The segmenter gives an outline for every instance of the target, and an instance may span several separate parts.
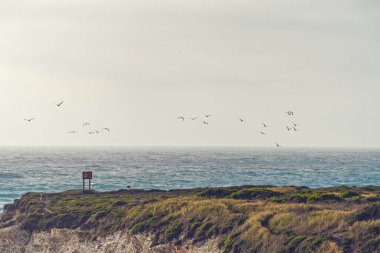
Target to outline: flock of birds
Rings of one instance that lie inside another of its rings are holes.
[[[299,124],[292,122],[291,121],[291,125],[285,125],[285,127],[287,131],[292,131],[297,132],[300,130],[296,127],[300,126]],[[209,118],[213,115],[208,114],[207,113],[201,121],[204,125],[208,125],[209,124],[207,120],[207,118]],[[289,110],[289,111],[284,112],[289,116],[294,116],[294,112]],[[181,120],[184,122],[186,118],[184,116],[180,116],[176,118],[178,119],[176,120]],[[258,132],[262,135],[267,135],[266,131],[265,130],[261,130]],[[187,119],[189,119],[193,121],[199,119],[200,117],[196,116],[198,117],[191,117]],[[241,123],[245,123],[246,121],[245,119],[241,118],[237,118]],[[269,126],[267,123],[263,122],[262,125],[265,128],[269,128]],[[276,142],[274,143],[278,148],[282,147],[281,145]]]
[[[185,121],[185,118],[182,116],[181,116],[176,119],[182,119],[180,120]],[[194,121],[195,120],[199,118],[200,117],[191,117],[193,118],[188,118]],[[201,122],[206,125],[209,125],[207,124],[209,123],[204,120]],[[213,115],[203,115],[207,118],[208,118],[212,116]]]
[[[194,117],[190,117],[187,119],[194,121],[198,119],[202,120],[201,121],[204,125],[208,125],[209,124],[208,119],[214,115],[209,114],[205,114],[203,118],[198,117],[200,116]],[[107,127],[105,127],[101,129],[97,129],[90,131],[88,131],[88,134],[92,135],[93,134],[99,134],[103,132],[110,132],[110,129]],[[297,127],[300,125],[293,122],[292,122],[290,126],[289,125],[285,125],[286,130],[288,131],[292,131],[296,132],[299,131]],[[92,125],[88,122],[84,122],[82,125],[83,128],[87,128],[91,126]],[[32,118],[26,118],[22,119],[30,123],[31,122],[37,118],[34,117]],[[284,112],[289,116],[294,116],[294,112],[289,110],[289,111]],[[74,130],[72,130],[67,133],[70,134],[78,134],[79,132],[80,131]],[[60,108],[63,104],[63,101],[62,101],[58,103],[52,103],[55,105]],[[184,116],[180,116],[176,118],[178,119],[176,120],[181,120],[184,122],[186,118]],[[265,130],[261,130],[258,132],[262,135],[267,135],[266,131]],[[262,126],[265,128],[269,128],[268,124],[264,122],[262,122]],[[237,118],[241,123],[245,123],[246,121],[245,119],[241,118]],[[274,143],[277,147],[282,147],[281,145],[276,142]]]
[[[88,134],[92,135],[93,134],[99,134],[103,132],[110,132],[110,129],[107,127],[105,127],[100,130],[96,129],[91,131],[88,131]],[[29,123],[36,119],[35,117],[31,118],[25,118],[22,120],[29,122]],[[86,122],[82,124],[82,127],[85,128],[89,127],[92,125],[88,122]],[[61,107],[63,105],[64,101],[62,101],[58,103],[52,103],[58,107]],[[80,132],[76,130],[72,130],[67,133],[69,134],[77,134]]]

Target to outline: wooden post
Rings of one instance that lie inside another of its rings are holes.
[[[89,179],[89,190],[91,190],[91,179]]]
[[[83,190],[85,190],[85,179],[83,179]]]

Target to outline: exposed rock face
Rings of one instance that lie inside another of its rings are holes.
[[[30,238],[30,233],[27,232],[16,227],[6,227],[8,228],[4,228],[0,229],[0,252],[4,253],[7,252],[14,252],[16,253],[21,252],[25,252],[24,247],[26,245],[27,245]]]
[[[141,234],[135,235],[131,235],[126,232],[118,232],[103,238],[98,238],[93,241],[85,238],[84,239],[79,230],[65,229],[53,229],[49,232],[28,232],[15,226],[0,229],[0,253],[35,253],[39,252],[52,253],[104,253],[159,253],[167,252],[200,253],[208,253],[219,252],[217,239],[212,239],[205,242],[201,245],[194,245],[189,242],[187,245],[179,247],[174,245],[167,244],[152,246],[152,240],[150,236]]]

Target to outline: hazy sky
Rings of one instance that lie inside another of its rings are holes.
[[[275,141],[285,146],[380,146],[380,3],[375,0],[203,0],[180,1],[176,0],[147,1],[143,0],[64,0],[0,0],[0,145],[200,145],[235,146],[273,146]],[[180,116],[190,117],[212,114],[206,127],[200,120],[180,122],[176,118]],[[301,125],[299,133],[287,132],[284,126],[293,120]],[[88,130],[110,127],[111,134],[89,135]],[[260,135],[261,122],[268,122],[267,136]],[[62,100],[64,104],[59,109],[51,103]],[[293,119],[284,113],[292,109],[295,113]],[[81,125],[87,121],[93,125],[86,130]],[[37,117],[31,124],[21,119]],[[248,120],[245,124],[239,123],[237,116]],[[71,130],[81,131],[76,135],[66,134]]]

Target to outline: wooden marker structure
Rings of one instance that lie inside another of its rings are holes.
[[[82,171],[83,186],[83,190],[85,190],[85,180],[89,180],[89,182],[88,187],[89,185],[89,190],[91,190],[91,183],[92,175],[92,171],[84,171],[83,173]]]

